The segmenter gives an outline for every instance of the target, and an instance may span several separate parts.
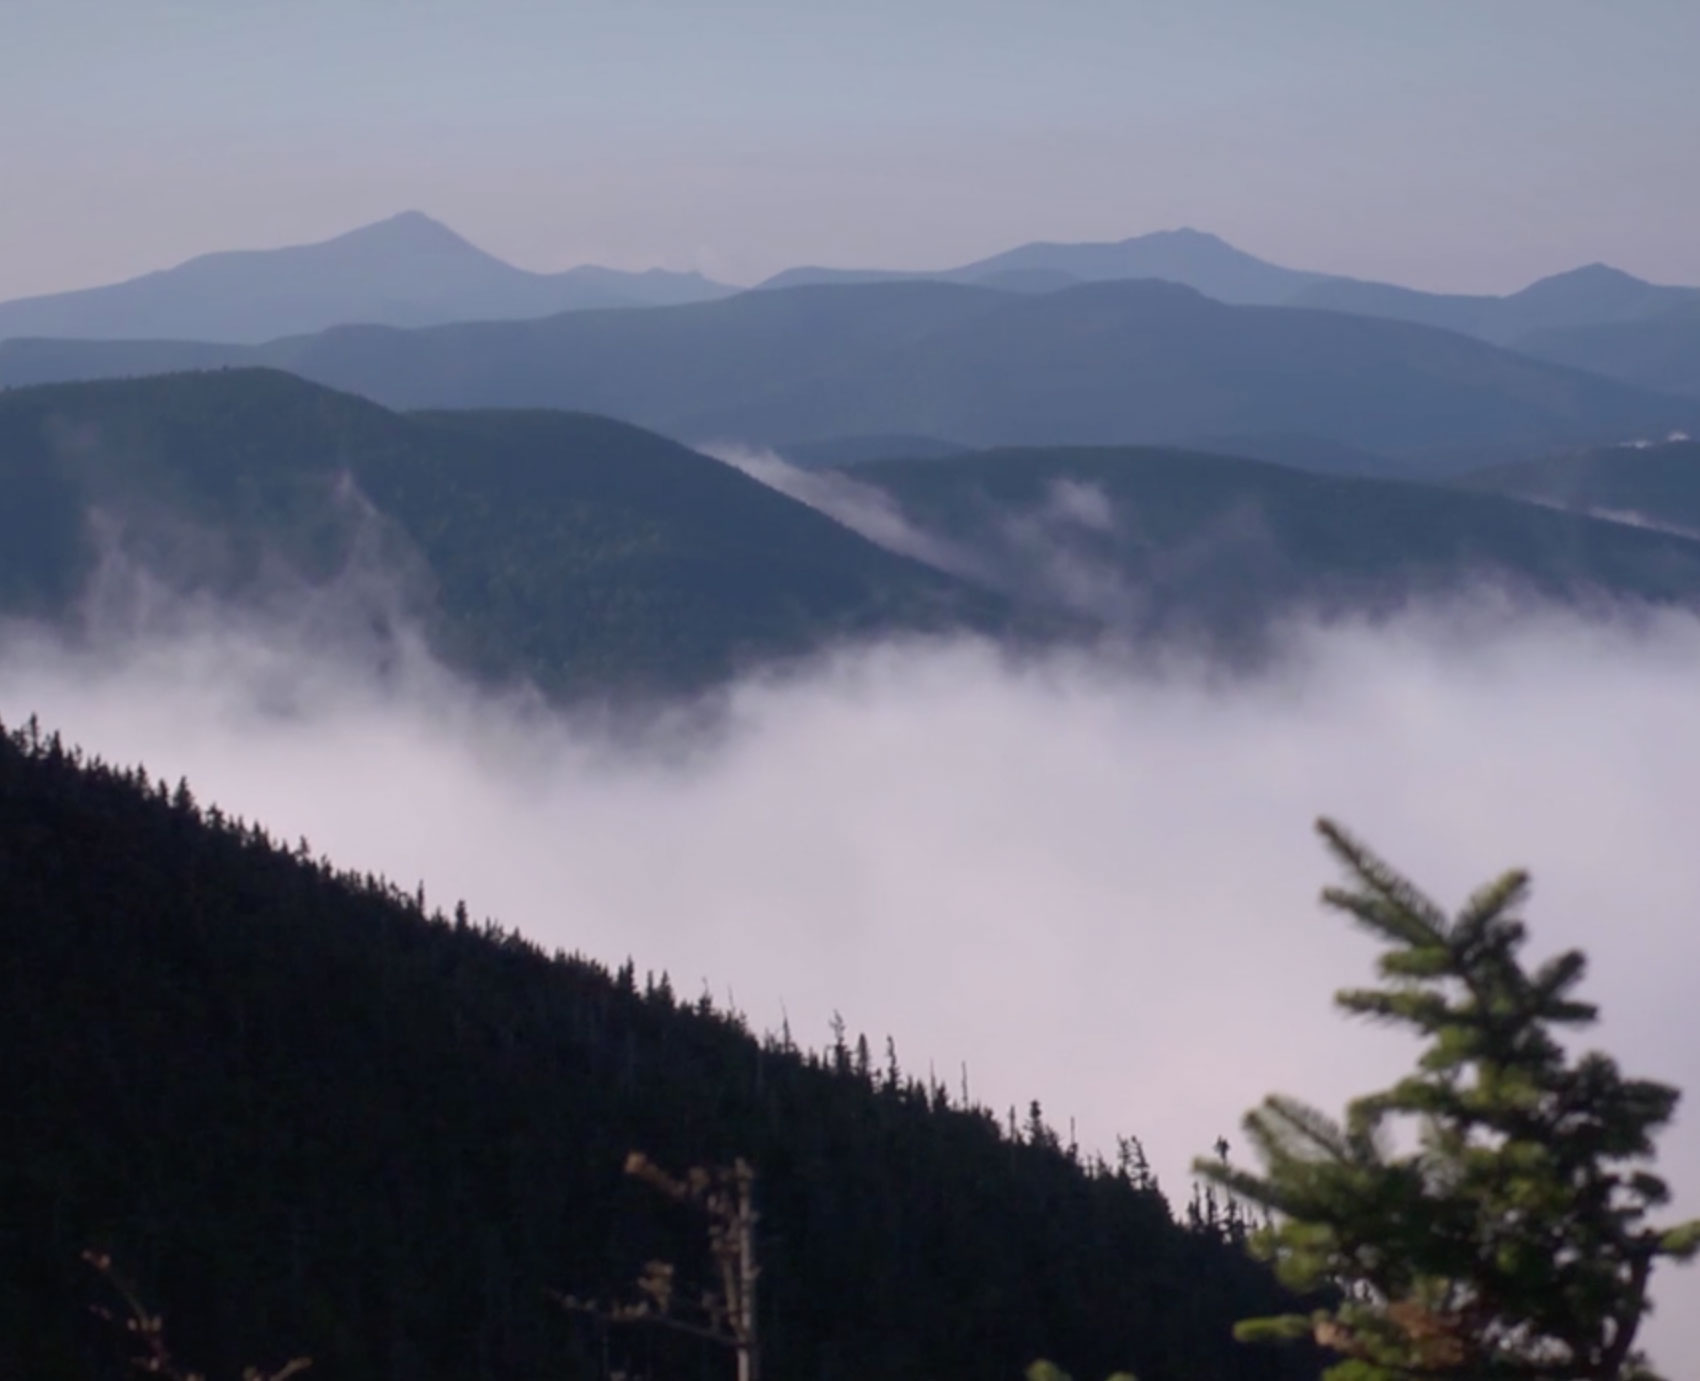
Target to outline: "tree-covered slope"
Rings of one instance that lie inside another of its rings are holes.
[[[10,495],[0,514],[0,593],[14,612],[69,616],[92,577],[121,558],[177,592],[273,602],[349,575],[381,620],[416,617],[454,661],[482,672],[529,677],[552,693],[700,686],[749,660],[804,652],[840,635],[998,622],[998,600],[888,552],[723,464],[617,421],[564,413],[403,416],[270,370],[201,373],[22,390],[0,395],[0,480]]]
[[[601,412],[695,442],[737,440],[783,444],[850,436],[915,435],[977,445],[1179,443],[1210,436],[1302,435],[1394,458],[1413,473],[1465,468],[1485,455],[1618,440],[1700,423],[1700,404],[1526,358],[1451,332],[1333,312],[1223,305],[1177,285],[1146,281],[1093,283],[1035,295],[938,282],[893,282],[752,292],[718,302],[648,310],[575,312],[540,321],[483,323],[414,330],[347,328],[216,355],[228,363],[268,364],[399,407],[551,407]],[[66,342],[0,343],[0,383],[194,367],[209,362],[205,345],[95,343],[85,352]]]
[[[1535,507],[1503,497],[1402,482],[1309,473],[1265,462],[1153,448],[1034,448],[915,460],[873,461],[846,472],[890,494],[911,522],[979,559],[991,580],[1016,596],[1071,600],[1087,610],[1120,611],[1133,629],[1186,629],[1232,635],[1258,630],[1270,616],[1290,612],[1389,612],[1417,598],[1494,590],[1570,602],[1604,599],[1700,607],[1700,542]]]
[[[1263,1271],[1215,1235],[1179,1228],[1162,1197],[1134,1176],[1084,1164],[1042,1126],[1012,1139],[988,1111],[963,1107],[842,1045],[816,1058],[747,1032],[737,1016],[676,1000],[666,982],[542,952],[491,927],[433,916],[388,885],[337,873],[136,774],[89,764],[32,732],[0,736],[0,1168],[0,1374],[40,1381],[102,1381],[124,1375],[119,1340],[88,1314],[102,1287],[77,1259],[86,1246],[108,1251],[163,1315],[179,1357],[220,1377],[306,1353],[320,1375],[382,1381],[500,1381],[603,1376],[606,1361],[651,1375],[716,1376],[724,1357],[642,1332],[609,1339],[553,1308],[545,1289],[612,1294],[649,1258],[678,1262],[682,1287],[701,1282],[700,1232],[620,1171],[633,1148],[674,1169],[749,1157],[758,1173],[766,1376],[984,1381],[1045,1355],[1092,1377],[1130,1366],[1146,1381],[1234,1381],[1314,1375],[1305,1359],[1231,1343],[1232,1320],[1282,1306]]]
[[[1579,451],[1518,464],[1491,468],[1460,478],[1459,485],[1625,523],[1668,529],[1688,536],[1700,536],[1700,443],[1691,441]]]

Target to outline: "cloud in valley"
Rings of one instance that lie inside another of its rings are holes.
[[[699,451],[735,468],[759,482],[826,515],[870,541],[889,550],[967,579],[986,580],[992,575],[981,554],[911,523],[895,500],[884,491],[836,469],[808,469],[796,466],[769,448],[720,441],[696,447]]]
[[[1693,805],[1700,780],[1700,621],[1676,616],[1634,629],[1564,617],[1469,618],[1438,610],[1383,627],[1293,628],[1287,657],[1252,678],[1232,679],[1185,661],[1139,664],[1080,653],[1022,665],[973,640],[845,648],[802,671],[741,681],[703,714],[656,722],[644,737],[467,688],[403,638],[383,665],[332,655],[294,625],[229,620],[205,608],[143,638],[105,637],[77,645],[17,625],[0,634],[0,713],[11,724],[32,711],[93,752],[190,779],[199,795],[358,869],[382,871],[447,907],[458,898],[547,944],[669,973],[683,994],[730,992],[759,1028],[788,1018],[800,1039],[824,1044],[832,1011],[954,1087],[965,1062],[973,1095],[999,1109],[1035,1097],[1090,1148],[1125,1130],[1143,1136],[1173,1198],[1184,1198],[1183,1165],[1275,1088],[1333,1107],[1403,1068],[1412,1048],[1400,1037],[1335,1017],[1330,992],[1366,977],[1374,947],[1314,902],[1333,872],[1308,828],[1320,811],[1337,816],[1449,905],[1510,864],[1534,870],[1534,951],[1583,944],[1594,960],[1588,990],[1606,1009],[1597,1037],[1635,1072],[1675,1080],[1697,1100],[1669,1140],[1665,1166],[1690,1209],[1700,1208],[1700,1058],[1689,997],[1700,954]],[[1676,1371],[1700,1355],[1700,1274],[1670,1275],[1652,1340]]]
[[[1061,478],[1049,485],[1043,501],[1024,510],[986,501],[981,529],[972,543],[954,541],[913,521],[889,493],[840,469],[797,467],[770,449],[735,443],[714,443],[698,449],[831,518],[879,546],[1026,602],[1048,605],[1096,620],[1112,630],[1132,627],[1146,607],[1145,597],[1108,562],[1100,560],[1076,541],[1080,535],[1107,536],[1118,532],[1121,521],[1109,496],[1094,484]],[[1199,548],[1207,551],[1221,534],[1208,533]]]

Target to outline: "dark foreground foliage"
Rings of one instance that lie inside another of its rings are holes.
[[[1043,1355],[1086,1377],[1130,1368],[1146,1381],[1313,1376],[1314,1358],[1233,1343],[1234,1320],[1290,1307],[1263,1271],[1219,1235],[1177,1225],[1161,1195],[1137,1173],[1082,1162],[1035,1118],[1022,1134],[840,1041],[820,1056],[750,1034],[737,1015],[679,1001],[666,983],[540,950],[491,926],[436,915],[386,882],[342,874],[135,772],[93,764],[30,730],[0,739],[0,1339],[0,1376],[86,1381],[122,1375],[121,1355],[87,1309],[98,1287],[79,1253],[109,1251],[169,1325],[176,1352],[210,1377],[312,1356],[315,1376],[405,1380],[600,1376],[609,1365],[660,1377],[722,1376],[725,1356],[670,1337],[608,1337],[551,1305],[547,1290],[614,1291],[657,1256],[700,1272],[700,1228],[621,1173],[634,1147],[676,1166],[750,1159],[759,1169],[765,1375],[770,1378],[1009,1378]]]

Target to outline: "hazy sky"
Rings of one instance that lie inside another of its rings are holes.
[[[1658,280],[1698,282],[1700,5],[1691,0],[1431,0],[1393,5],[1354,0],[878,0],[223,0],[0,0],[0,298],[110,281],[213,249],[314,240],[409,207],[428,211],[504,258],[540,270],[587,262],[696,268],[743,282],[799,262],[927,267],[959,262],[1032,238],[1107,239],[1191,223],[1277,261],[1440,288],[1501,290],[1597,258]]]

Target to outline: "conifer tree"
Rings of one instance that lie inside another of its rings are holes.
[[[1648,1308],[1649,1276],[1659,1259],[1688,1260],[1700,1249],[1700,1220],[1661,1230],[1646,1223],[1648,1212],[1669,1200],[1666,1184],[1647,1169],[1656,1132],[1670,1120],[1680,1094],[1668,1085],[1626,1077],[1600,1052],[1571,1057],[1556,1034],[1592,1023],[1597,1009],[1573,996],[1586,968],[1582,952],[1568,951],[1530,972],[1519,959],[1527,928],[1515,915],[1529,892],[1526,873],[1511,871],[1483,888],[1451,919],[1389,866],[1329,821],[1318,829],[1346,871],[1349,885],[1325,890],[1324,901],[1362,925],[1385,946],[1378,965],[1384,986],[1336,994],[1345,1012],[1412,1028],[1426,1044],[1416,1069],[1391,1088],[1352,1101],[1341,1124],[1289,1097],[1271,1096],[1244,1121],[1264,1168],[1258,1175],[1207,1157],[1195,1171],[1275,1215],[1253,1242],[1294,1290],[1327,1292],[1332,1308],[1240,1324],[1243,1340],[1312,1337],[1344,1358],[1327,1373],[1328,1381],[1388,1381],[1412,1377],[1570,1381],[1653,1381],[1634,1340]]]

